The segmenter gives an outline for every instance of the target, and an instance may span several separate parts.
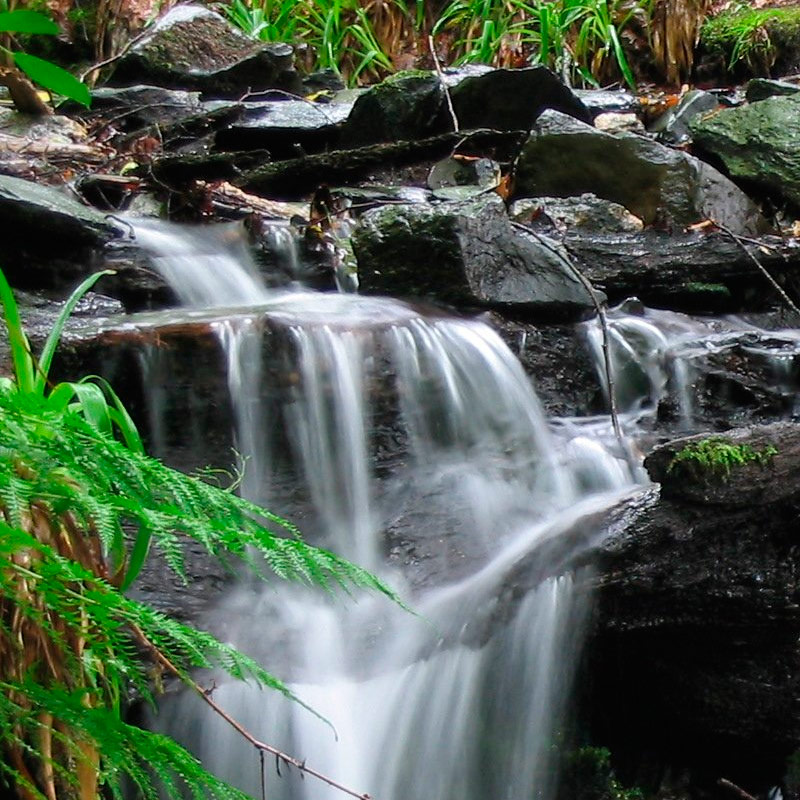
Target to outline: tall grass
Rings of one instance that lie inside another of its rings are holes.
[[[289,41],[305,47],[313,54],[306,66],[333,69],[353,84],[383,77],[399,68],[428,64],[427,35],[432,32],[443,60],[451,64],[480,63],[506,67],[542,64],[557,70],[568,80],[591,85],[621,79],[633,87],[636,81],[623,45],[626,30],[645,30],[652,0],[446,0],[439,4],[405,0],[300,0],[233,0],[222,7],[229,19],[251,35],[267,41]]]

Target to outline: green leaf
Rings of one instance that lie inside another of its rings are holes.
[[[59,27],[47,16],[37,12],[23,9],[0,13],[0,32],[31,34],[42,34],[55,35],[59,33]]]
[[[69,98],[88,107],[91,103],[91,96],[88,87],[68,72],[49,61],[22,52],[13,52],[15,63],[30,79],[51,91]]]

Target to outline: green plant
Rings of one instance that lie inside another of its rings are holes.
[[[573,800],[643,800],[643,793],[638,787],[626,788],[615,776],[611,764],[611,752],[606,748],[602,747],[584,746],[568,753],[564,759],[562,779],[562,784],[559,790],[559,796]]]
[[[702,28],[701,36],[704,46],[712,52],[718,52],[726,58],[727,68],[731,70],[741,63],[745,63],[750,69],[767,72],[774,62],[776,55],[776,39],[800,37],[800,8],[776,8],[754,9],[747,5],[742,4],[733,7],[714,17],[707,19]]]
[[[15,9],[0,13],[0,33],[6,34],[6,43],[0,46],[0,50],[9,58],[18,69],[34,82],[55,93],[67,97],[87,106],[90,106],[91,98],[88,87],[65,70],[49,61],[11,48],[10,36],[14,34],[58,35],[60,29],[50,18],[38,12],[25,9]],[[16,85],[13,74],[8,72],[10,68],[4,68],[5,72],[0,73],[11,90],[13,98],[18,105],[25,102],[14,95]]]
[[[169,672],[206,697],[189,671],[210,666],[293,696],[287,687],[256,663],[206,633],[181,624],[127,597],[121,589],[138,569],[143,540],[159,549],[170,568],[184,577],[181,536],[195,538],[212,556],[241,561],[264,578],[270,574],[330,589],[363,587],[394,596],[377,578],[329,552],[306,545],[290,524],[231,493],[169,469],[143,453],[114,394],[103,394],[106,411],[99,413],[80,388],[67,402],[67,388],[88,384],[60,384],[47,391],[47,369],[68,309],[64,311],[37,364],[22,329],[14,298],[3,276],[0,288],[16,377],[4,380],[0,392],[0,777],[24,800],[95,800],[101,791],[121,799],[123,779],[131,780],[142,798],[159,798],[157,783],[172,797],[242,799],[242,794],[208,774],[194,758],[169,738],[127,725],[123,717],[126,698],[131,690],[152,703],[159,672]],[[99,277],[94,275],[73,293],[68,305]]]
[[[688,445],[674,455],[668,466],[668,473],[678,469],[681,465],[692,464],[707,472],[721,474],[726,477],[730,475],[732,468],[752,463],[763,466],[769,463],[778,451],[774,446],[770,445],[761,450],[756,450],[748,444],[736,444],[721,437],[711,437]]]

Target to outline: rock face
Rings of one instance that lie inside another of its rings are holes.
[[[175,6],[154,25],[149,35],[137,43],[118,63],[112,79],[118,84],[149,83],[175,89],[198,90],[208,95],[222,97],[239,97],[249,91],[260,91],[273,88],[299,93],[302,87],[299,75],[292,69],[293,49],[290,45],[257,43],[228,24],[221,15],[200,6]]]
[[[555,242],[514,227],[507,218],[502,200],[496,194],[464,203],[401,205],[368,212],[354,235],[353,246],[358,260],[360,287],[365,293],[386,293],[413,298],[433,298],[442,302],[488,307],[503,307],[550,316],[580,316],[593,309],[591,298],[581,284],[569,271],[566,258]]]
[[[545,109],[552,108],[587,122],[591,120],[591,113],[580,99],[550,71],[542,66],[515,70],[460,70],[444,75],[460,130],[485,128],[499,131],[527,130]],[[353,146],[382,142],[417,139],[453,130],[453,123],[446,105],[445,94],[439,78],[434,72],[399,73],[370,89],[358,98],[346,126],[345,140]]]
[[[800,554],[794,521],[800,509],[800,490],[796,467],[800,453],[800,426],[786,423],[727,433],[724,440],[750,454],[727,469],[712,457],[709,467],[685,453],[698,452],[699,437],[675,441],[655,451],[645,462],[652,477],[663,484],[622,507],[603,548],[600,568],[597,627],[590,668],[598,733],[616,755],[640,760],[649,751],[715,778],[724,777],[751,787],[782,773],[785,760],[800,740],[800,587],[798,565]]]
[[[720,161],[730,176],[778,199],[783,198],[796,207],[800,207],[800,160],[797,155],[800,144],[800,95],[770,98],[741,107],[723,110],[709,117],[695,120],[690,125],[697,150]]]
[[[606,134],[557,111],[546,111],[536,122],[517,162],[514,191],[514,197],[569,196],[590,192],[624,206],[646,224],[671,229],[682,228],[708,218],[717,220],[738,233],[751,235],[757,233],[763,224],[755,205],[729,180],[704,162],[635,134]]]

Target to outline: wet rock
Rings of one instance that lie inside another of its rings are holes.
[[[588,313],[593,307],[590,297],[577,279],[569,271],[566,260],[555,242],[513,226],[508,220],[502,200],[496,196],[487,196],[470,202],[441,204],[437,206],[411,205],[388,207],[366,213],[353,237],[353,246],[358,262],[360,286],[363,292],[432,299],[458,305],[513,308],[520,312],[573,318]]]
[[[500,165],[488,158],[461,158],[454,155],[435,164],[428,175],[427,184],[437,198],[444,199],[465,199],[493,189],[498,185],[501,177]]]
[[[745,91],[745,97],[748,102],[755,102],[777,96],[791,96],[800,93],[800,83],[797,75],[794,81],[788,79],[778,80],[763,78],[756,78],[748,82]]]
[[[92,103],[90,111],[85,111],[80,115],[94,118],[98,116],[114,118],[112,123],[114,127],[124,131],[137,130],[152,124],[172,123],[200,112],[202,108],[200,92],[185,91],[141,84],[121,88],[107,87],[96,88],[92,92]]]
[[[119,229],[101,213],[80,203],[64,191],[44,186],[17,178],[0,175],[0,210],[5,224],[5,235],[4,248],[25,247],[55,249],[69,243],[80,245],[99,244],[119,236]],[[47,237],[42,237],[42,231],[47,231]]]
[[[343,136],[345,146],[354,147],[377,143],[419,139],[445,132],[448,128],[443,116],[445,97],[441,83],[437,75],[431,72],[400,72],[366,91],[357,98],[350,113]]]
[[[549,225],[562,232],[570,228],[583,228],[598,234],[609,233],[631,233],[641,231],[643,226],[642,222],[621,205],[598,197],[590,192],[576,197],[550,197],[528,198],[517,201],[511,205],[510,214],[513,219],[524,224],[534,223],[544,217]]]
[[[639,113],[641,106],[638,98],[628,91],[620,90],[585,89],[574,89],[573,92],[589,111],[593,118],[604,113],[629,114]]]
[[[545,67],[530,67],[516,70],[499,69],[480,75],[466,77],[450,90],[453,106],[461,129],[490,128],[497,130],[529,130],[538,117],[547,109],[552,109],[588,123],[592,116],[582,101],[553,73]]]
[[[795,291],[793,281],[800,250],[792,240],[784,241],[776,237],[762,237],[763,248],[747,242],[743,247],[724,234],[708,233],[668,234],[660,231],[646,230],[640,233],[597,234],[576,227],[565,232],[564,245],[590,280],[605,292],[614,303],[636,295],[646,304],[686,311],[738,311],[746,308],[762,310],[782,305],[783,301],[751,260],[753,255],[791,294]]]
[[[717,110],[721,106],[718,98],[712,93],[696,89],[688,92],[681,100],[678,105],[670,110],[649,127],[650,131],[658,133],[659,140],[671,144],[683,144],[691,139],[689,122],[699,115]]]
[[[634,134],[608,135],[557,111],[547,111],[537,120],[530,137],[523,147],[516,166],[514,197],[572,196],[590,192],[624,206],[648,225],[671,229],[684,227],[708,218],[716,219],[738,233],[754,235],[764,224],[756,207],[733,183],[707,164],[693,157]]]
[[[117,84],[145,82],[174,89],[196,90],[213,97],[240,97],[249,91],[260,91],[273,88],[299,93],[302,87],[299,76],[293,69],[293,48],[285,44],[266,44],[254,41],[232,26],[220,15],[206,8],[192,5],[175,6],[159,19],[148,35],[135,44],[117,64],[112,79]]]
[[[796,207],[800,207],[800,162],[797,158],[798,138],[797,132],[800,128],[800,96],[773,97],[741,107],[722,110],[712,116],[694,120],[690,125],[696,150],[720,163],[732,178],[758,190],[779,201],[784,200]]]
[[[336,185],[362,183],[385,186],[425,187],[429,169],[434,163],[456,151],[460,155],[490,157],[500,162],[507,162],[517,154],[523,135],[518,132],[501,132],[488,130],[465,133],[445,133],[422,140],[372,145],[355,149],[331,151],[264,165],[246,172],[235,182],[246,190],[288,200],[304,197],[323,184]]]
[[[594,126],[601,131],[612,134],[627,132],[640,133],[644,133],[645,128],[641,120],[637,114],[631,113],[604,112],[598,115],[594,118]]]
[[[696,439],[673,441],[647,459],[654,478],[666,480],[661,495],[655,488],[619,508],[608,539],[603,544],[598,571],[598,613],[589,662],[596,735],[623,759],[641,759],[643,741],[667,763],[687,765],[715,781],[720,775],[748,786],[781,775],[786,758],[800,739],[800,679],[798,641],[800,634],[800,591],[795,521],[800,505],[797,465],[800,458],[800,426],[784,423],[728,433],[729,439],[763,453],[770,445],[778,451],[769,461],[735,466],[711,480],[668,472],[673,457]]]
[[[243,106],[244,112],[241,118],[219,131],[215,139],[215,146],[222,151],[265,150],[275,159],[296,157],[305,153],[317,152],[333,147],[338,140],[341,126],[353,107],[353,101],[322,103],[285,99],[276,101],[254,102],[245,102]]]

